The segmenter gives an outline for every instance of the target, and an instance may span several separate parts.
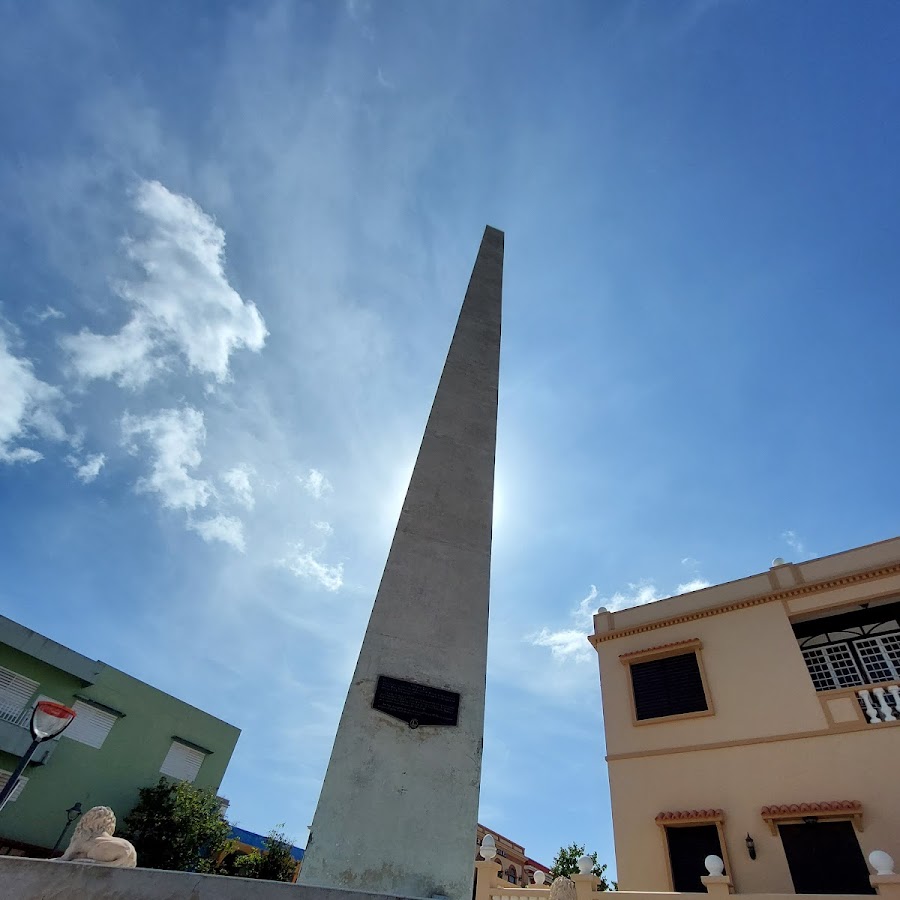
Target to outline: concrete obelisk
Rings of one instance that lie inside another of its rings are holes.
[[[446,896],[453,900],[469,900],[472,892],[483,736],[501,316],[503,232],[486,227],[408,489],[340,721],[299,878],[302,883],[417,897]]]

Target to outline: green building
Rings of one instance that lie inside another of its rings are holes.
[[[84,811],[98,804],[111,807],[121,822],[136,803],[140,788],[156,784],[162,775],[191,782],[200,787],[218,790],[241,730],[104,663],[86,657],[0,615],[0,787],[4,784],[31,741],[29,725],[33,704],[46,698],[76,709],[77,717],[62,735],[41,745],[14,793],[0,813],[0,836],[9,847],[17,843],[49,849],[55,844],[66,821],[66,809],[80,802]]]

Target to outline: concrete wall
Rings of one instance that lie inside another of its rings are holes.
[[[791,626],[792,622],[860,607],[861,603],[900,596],[900,539],[801,564],[781,566],[766,573],[630,610],[596,616],[593,641],[599,657],[619,885],[627,891],[670,891],[665,834],[654,820],[659,812],[723,809],[725,848],[737,892],[794,892],[780,838],[771,834],[760,813],[764,805],[847,800],[862,802],[864,831],[857,835],[863,853],[882,848],[896,858],[900,853],[900,782],[892,776],[900,753],[900,721],[870,725],[858,708],[853,688],[816,693]],[[712,714],[676,716],[642,723],[634,721],[629,668],[620,657],[698,638]],[[751,862],[743,841],[749,832],[757,845],[758,859]]]
[[[85,810],[97,805],[111,806],[121,823],[137,801],[139,788],[155,784],[160,778],[159,770],[175,735],[212,751],[203,762],[194,784],[217,791],[240,733],[238,728],[102,663],[94,683],[85,687],[80,679],[0,643],[0,664],[41,683],[37,692],[70,706],[79,695],[126,714],[116,721],[100,750],[61,736],[46,765],[30,765],[25,773],[30,780],[18,800],[0,810],[0,836],[35,845],[52,848],[66,819],[65,810],[78,800]],[[7,753],[0,753],[0,767],[10,771],[18,760]]]
[[[396,900],[383,895],[337,889],[302,887],[291,884],[144,869],[117,869],[37,860],[0,858],[0,897],[16,900],[292,900]]]

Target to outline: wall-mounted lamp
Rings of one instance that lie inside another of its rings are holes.
[[[815,825],[818,821],[818,817],[814,816],[807,816],[803,818],[803,823],[807,825]]]
[[[748,833],[745,839],[745,843],[747,848],[748,855],[751,860],[755,860],[757,856],[754,839]]]

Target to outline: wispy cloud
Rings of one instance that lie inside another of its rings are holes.
[[[234,501],[249,510],[254,508],[255,500],[250,478],[254,473],[253,467],[246,464],[238,466],[223,473],[222,479],[230,489]]]
[[[150,463],[150,474],[140,477],[136,486],[139,492],[158,494],[163,507],[188,511],[206,506],[213,492],[211,485],[206,480],[195,478],[191,473],[202,461],[201,448],[206,438],[203,413],[192,407],[179,409],[167,409],[143,416],[133,416],[126,413],[121,422],[124,443],[130,453],[139,453],[139,444],[143,444],[148,452]]]
[[[87,484],[93,482],[98,476],[106,460],[106,456],[102,453],[89,455],[82,460],[73,454],[66,457],[67,463],[75,469],[76,476],[82,483]]]
[[[244,301],[228,282],[223,269],[225,238],[223,230],[191,199],[171,192],[157,181],[141,181],[135,193],[134,205],[141,218],[140,236],[127,238],[123,244],[128,259],[134,264],[135,274],[115,285],[116,292],[131,310],[131,317],[118,333],[105,335],[86,330],[60,339],[77,373],[85,379],[112,379],[124,387],[138,388],[174,366],[179,357],[183,358],[191,371],[210,376],[220,383],[228,380],[230,355],[242,347],[258,352],[263,346],[267,333],[263,320],[254,303]]]
[[[245,543],[242,521],[236,517],[222,514],[218,514],[208,519],[195,520],[191,518],[188,522],[188,528],[195,531],[207,542],[220,541],[230,545],[241,552],[245,552]]]
[[[316,521],[312,523],[313,527],[325,536],[328,537],[332,536],[334,532],[332,525],[326,521]]]
[[[330,493],[333,489],[331,484],[325,475],[317,469],[311,468],[306,476],[297,476],[298,480],[307,492],[316,499],[321,499],[325,494]]]
[[[591,657],[591,649],[587,640],[587,636],[595,609],[598,592],[595,585],[591,585],[588,593],[569,615],[574,621],[574,627],[566,628],[553,631],[545,627],[528,638],[529,642],[535,645],[549,648],[553,657],[559,660],[567,660],[572,659],[579,662],[589,661]]]
[[[286,568],[298,577],[310,580],[317,583],[327,590],[333,592],[339,590],[343,584],[343,563],[329,565],[320,561],[318,557],[320,551],[307,549],[301,541],[291,547],[285,557],[278,561],[278,564]]]
[[[589,593],[569,613],[574,625],[555,630],[545,627],[525,639],[531,644],[549,648],[553,657],[558,660],[571,660],[577,662],[586,662],[592,660],[592,653],[586,637],[593,629],[593,615],[600,606],[612,612],[657,601],[664,598],[710,587],[710,582],[698,576],[686,582],[678,584],[673,592],[665,593],[658,590],[654,582],[648,579],[628,584],[626,590],[617,592],[607,597],[599,597],[597,587],[591,584]],[[690,557],[686,557],[681,563],[697,563]]]
[[[678,585],[675,592],[678,595],[704,589],[711,586],[711,582],[699,577]]]
[[[13,463],[17,462],[32,463],[43,458],[43,454],[31,447],[21,446],[21,442],[41,438],[59,441],[66,439],[65,429],[58,417],[58,412],[63,402],[63,397],[60,390],[44,382],[35,375],[33,364],[26,358],[15,356],[10,349],[6,335],[0,327],[0,462]]]
[[[30,320],[41,324],[47,321],[57,319],[65,319],[65,314],[54,307],[49,305],[42,310],[38,311],[30,308],[25,313],[25,317]]]
[[[795,530],[787,530],[781,533],[782,540],[800,557],[806,555],[806,548],[805,544]]]

